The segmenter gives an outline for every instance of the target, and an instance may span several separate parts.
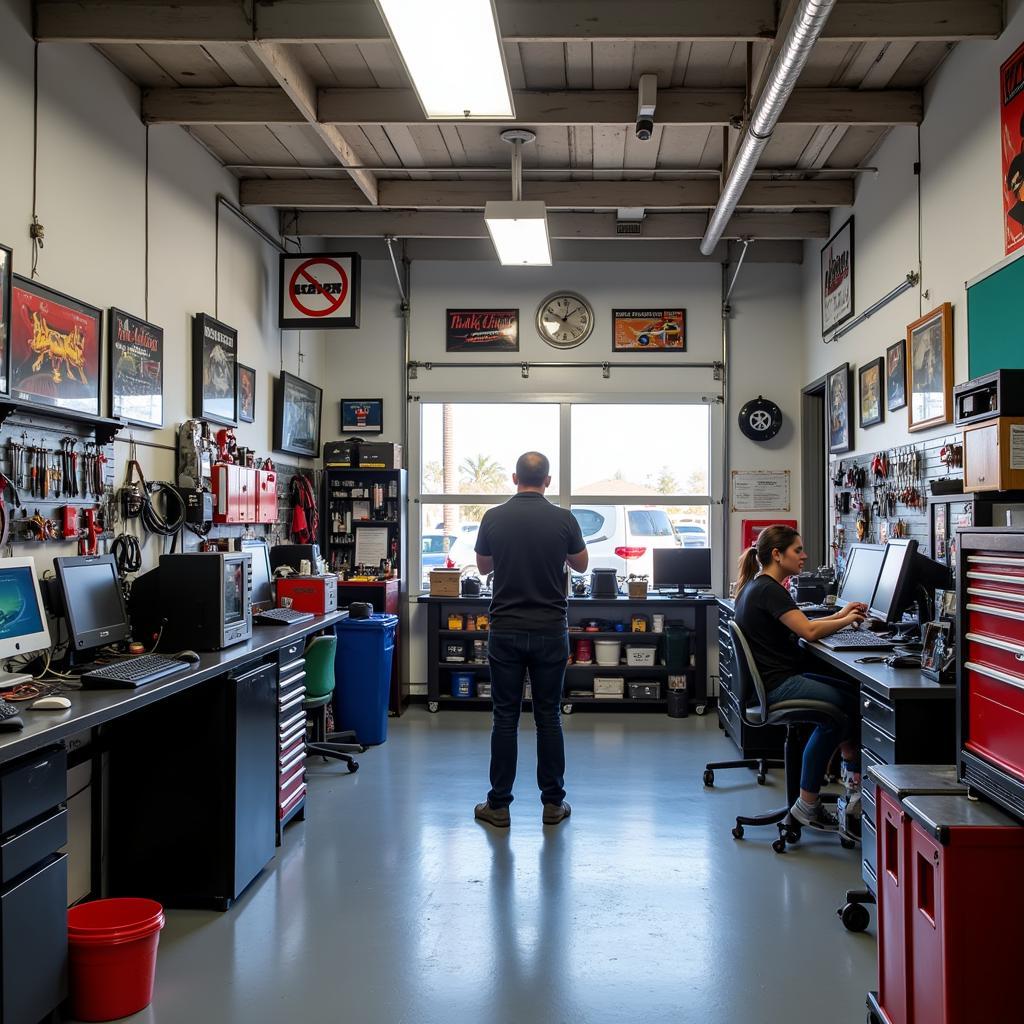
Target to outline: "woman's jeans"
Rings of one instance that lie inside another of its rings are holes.
[[[564,744],[560,718],[560,705],[569,649],[567,632],[549,633],[492,631],[488,638],[493,714],[491,750],[489,806],[496,808],[507,807],[512,801],[518,754],[517,742],[518,726],[524,692],[525,671],[529,670],[534,718],[537,732],[537,780],[543,804],[560,804],[564,797]]]
[[[826,702],[839,708],[844,714],[844,720],[816,726],[803,750],[800,788],[818,794],[831,756],[841,742],[856,740],[859,729],[859,691],[840,680],[831,677],[807,673],[791,676],[767,694],[769,710],[780,701],[806,699]],[[859,771],[859,754],[857,760],[849,765],[854,770]]]

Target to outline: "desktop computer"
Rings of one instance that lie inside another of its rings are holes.
[[[904,612],[917,602],[920,613],[920,621],[926,621],[933,617],[934,594],[935,588],[948,588],[952,586],[952,574],[948,567],[922,554],[918,549],[918,542],[911,538],[891,541],[887,544],[876,587],[869,605],[869,615],[886,623],[899,623]]]
[[[33,558],[2,558],[0,562],[0,663],[19,656],[32,654],[50,648],[50,636],[38,581],[35,572],[35,563]],[[31,679],[29,674],[2,672],[0,676],[0,687],[9,688]]]
[[[94,556],[55,557],[53,561],[60,604],[60,612],[67,620],[71,652],[87,651],[126,640],[130,637],[130,627],[115,560],[111,554]]]
[[[884,558],[886,549],[884,545],[862,544],[853,544],[850,549],[840,590],[837,599],[837,610],[848,603],[857,602],[869,605],[872,598]]]
[[[654,548],[653,553],[653,585],[656,590],[665,590],[674,589],[677,596],[681,596],[688,590],[710,589],[712,583],[711,556],[710,548]]]
[[[275,596],[270,557],[270,549],[264,540],[256,539],[241,539],[240,550],[248,552],[252,557],[251,580],[251,602],[253,618],[256,623],[267,625],[289,625],[311,620],[314,616],[312,612],[298,610],[294,608],[275,608]]]

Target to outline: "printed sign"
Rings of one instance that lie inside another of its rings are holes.
[[[283,328],[322,329],[338,329],[359,328],[359,295],[360,255],[351,253],[290,254],[280,256],[280,305],[279,326]]]
[[[1024,44],[1000,67],[1001,154],[1002,158],[1005,252],[1007,256],[1024,244]]]
[[[519,351],[518,323],[519,309],[474,309],[462,310],[449,308],[446,312],[446,352],[474,351]]]
[[[790,507],[790,470],[776,471],[742,471],[732,470],[732,496],[731,511],[758,510],[775,510],[788,511]]]
[[[853,218],[851,217],[836,233],[823,248],[820,255],[821,278],[822,335],[827,334],[854,316]]]
[[[109,310],[108,325],[110,352],[111,415],[133,424],[160,428],[163,424],[163,329],[113,307]]]
[[[687,346],[686,337],[686,309],[613,309],[612,342],[613,351],[662,351],[666,350],[685,351]]]

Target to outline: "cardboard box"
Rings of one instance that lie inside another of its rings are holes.
[[[358,446],[355,442],[348,440],[336,440],[325,442],[323,450],[323,462],[325,468],[354,468],[357,464],[357,452]]]
[[[390,442],[370,442],[364,441],[358,444],[358,469],[402,469],[402,445]]]
[[[319,576],[307,576],[295,575],[278,578],[276,582],[277,594],[277,603],[279,607],[289,607],[297,611],[310,612],[321,616],[338,609],[338,576],[330,574]]]
[[[429,574],[429,590],[430,596],[449,597],[460,597],[461,569],[432,569]]]
[[[598,676],[594,678],[594,697],[623,697],[625,688],[625,682],[624,677],[600,677]]]

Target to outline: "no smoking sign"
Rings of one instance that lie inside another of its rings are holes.
[[[283,328],[318,329],[336,329],[359,328],[359,293],[360,259],[359,253],[336,253],[289,254],[280,256],[280,305],[279,326]]]

